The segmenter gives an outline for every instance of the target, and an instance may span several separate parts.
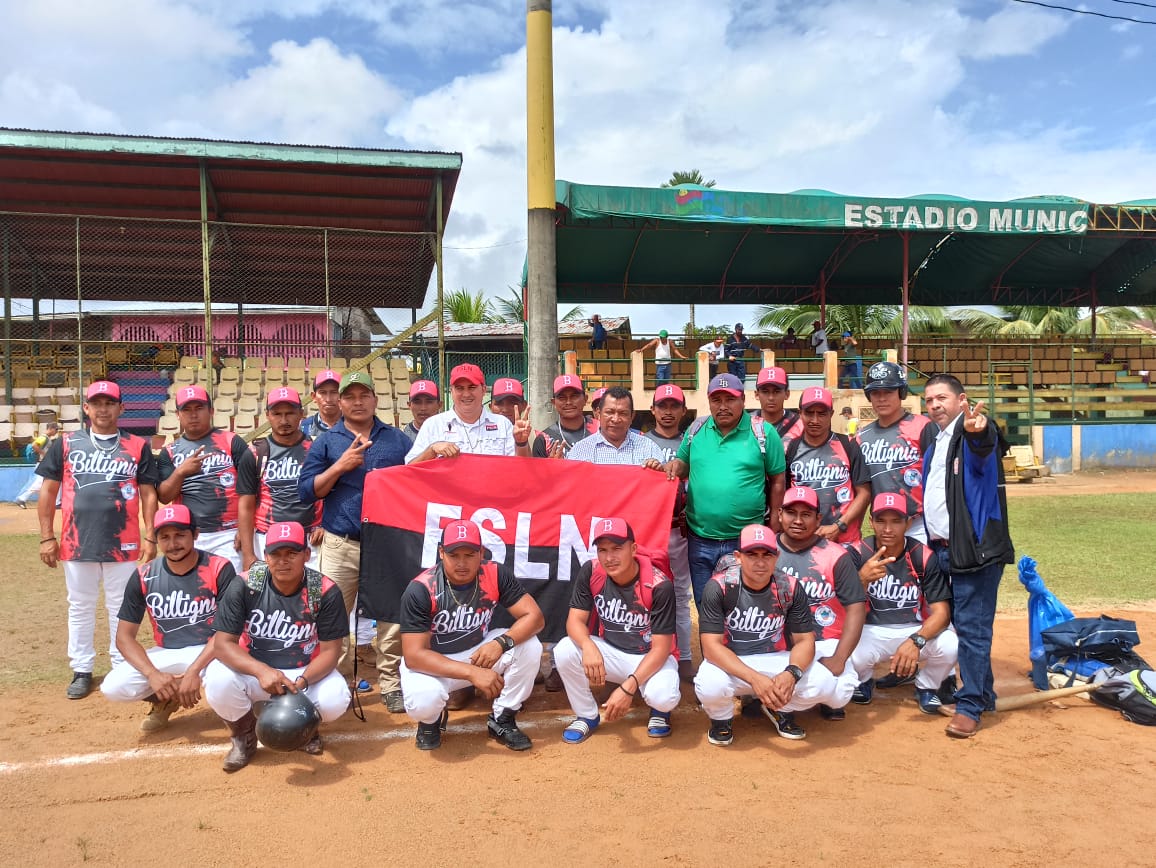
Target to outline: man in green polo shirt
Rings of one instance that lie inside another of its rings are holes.
[[[675,458],[667,465],[669,476],[689,479],[687,504],[688,552],[693,594],[697,606],[719,558],[737,551],[741,529],[750,524],[765,524],[768,511],[772,529],[779,531],[779,509],[785,488],[785,455],[781,440],[772,426],[759,420],[753,424],[744,410],[743,384],[736,376],[725,372],[713,378],[707,388],[711,417],[689,429]]]

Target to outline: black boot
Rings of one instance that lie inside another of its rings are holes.
[[[487,728],[490,737],[500,742],[511,750],[520,751],[531,749],[532,744],[531,739],[518,728],[515,718],[515,711],[507,709],[500,716],[496,717],[491,713],[487,721]]]
[[[247,765],[255,754],[257,747],[257,738],[255,733],[256,719],[251,710],[241,718],[236,721],[226,723],[230,731],[232,741],[230,750],[225,758],[222,766],[223,770],[230,773],[239,770]]]

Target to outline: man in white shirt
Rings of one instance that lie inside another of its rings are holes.
[[[529,439],[531,428],[527,411],[513,423],[504,417],[490,412],[484,408],[486,388],[484,374],[478,366],[471,364],[461,364],[452,369],[450,376],[452,409],[431,417],[424,422],[406,458],[406,463],[411,464],[436,458],[451,458],[463,453],[467,454],[530,457]]]
[[[816,356],[821,357],[830,350],[827,333],[820,320],[813,321],[813,329],[810,340]]]

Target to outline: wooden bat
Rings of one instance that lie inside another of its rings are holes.
[[[1051,700],[1093,691],[1098,688],[1099,684],[1085,683],[1067,687],[1005,697],[999,697],[996,702],[996,711],[1007,711],[1044,703]]]

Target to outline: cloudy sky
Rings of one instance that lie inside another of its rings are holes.
[[[555,0],[554,33],[557,176],[583,183],[656,186],[677,169],[697,168],[723,188],[780,192],[817,187],[850,194],[900,196],[940,192],[986,200],[1059,193],[1104,202],[1156,197],[1156,27],[1051,11],[1008,0]],[[463,152],[464,166],[447,231],[446,285],[501,295],[518,280],[525,251],[525,1],[515,0],[0,0],[0,126]],[[603,315],[630,312],[637,331],[681,326],[684,311],[601,306]],[[1080,8],[1156,21],[1156,10],[1110,0],[1086,0]],[[750,319],[748,308],[698,308],[699,323]]]

